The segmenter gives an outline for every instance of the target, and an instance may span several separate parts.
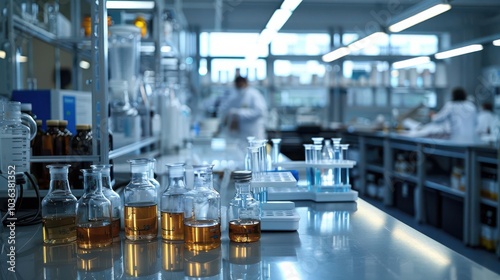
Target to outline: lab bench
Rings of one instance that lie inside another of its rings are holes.
[[[91,277],[102,279],[199,279],[244,279],[296,279],[499,279],[497,274],[455,252],[415,230],[359,198],[355,203],[330,203],[296,202],[296,208],[301,218],[298,230],[289,232],[264,232],[259,242],[243,244],[228,242],[227,230],[223,230],[221,247],[207,252],[192,252],[185,249],[182,243],[170,243],[157,239],[150,242],[130,242],[123,238],[108,248],[92,250],[79,250],[75,244],[51,246],[42,244],[41,225],[15,228],[16,243],[15,276],[19,279],[73,279]],[[0,279],[15,279],[13,273],[8,271],[6,245],[0,255],[1,268]],[[7,227],[3,229],[1,242],[5,244],[10,233]]]
[[[375,132],[349,132],[345,130],[321,131],[318,136],[327,138],[341,137],[343,142],[351,145],[350,154],[356,158],[349,158],[358,161],[354,171],[355,177],[350,179],[354,187],[361,195],[381,200],[385,205],[394,207],[412,216],[419,222],[432,225],[463,241],[467,246],[480,246],[493,251],[499,238],[498,226],[500,217],[499,182],[497,176],[499,168],[498,147],[483,143],[462,143],[441,139],[408,137],[397,133]],[[287,132],[287,136],[294,138],[299,144],[312,143],[309,135],[301,135]],[[400,170],[397,159],[402,156],[405,160],[405,171]],[[303,151],[297,145],[295,150],[299,153]],[[287,150],[294,150],[290,146]]]

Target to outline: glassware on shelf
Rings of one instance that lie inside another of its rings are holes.
[[[161,225],[162,239],[170,241],[184,241],[184,194],[187,192],[185,182],[185,165],[181,163],[178,164],[168,164],[169,180],[166,190],[162,193],[160,206],[161,208]]]
[[[68,179],[68,169],[71,165],[57,164],[47,166],[50,170],[50,182],[49,191],[42,201],[42,221],[43,227],[42,231],[44,243],[53,244],[57,244],[68,243],[76,240],[76,209],[77,199],[71,192]]]
[[[271,160],[273,164],[275,164],[279,162],[280,148],[280,144],[282,140],[281,138],[273,138],[271,140],[273,144],[271,152]]]
[[[125,187],[124,194],[124,209],[125,231],[125,237],[130,240],[147,240],[156,239],[158,232],[157,201],[157,192],[155,188],[149,180],[149,162],[145,159],[129,160],[131,168],[131,182]]]
[[[60,134],[57,143],[60,147],[56,148],[56,149],[60,150],[62,155],[70,155],[70,144],[72,136],[72,133],[67,129],[68,121],[66,120],[60,120],[58,121],[59,125],[58,128],[60,132]]]
[[[229,239],[234,242],[254,242],[260,240],[261,230],[261,214],[260,203],[251,195],[251,187],[252,171],[234,171],[233,176],[236,192],[229,204],[228,212],[229,230]]]
[[[221,241],[221,230],[220,225],[221,217],[220,213],[221,205],[220,194],[211,186],[212,182],[212,165],[193,165],[194,183],[194,188],[185,194],[184,204],[184,239],[185,245],[188,250],[199,251],[208,251],[220,247]]]
[[[84,181],[84,193],[77,203],[76,218],[77,242],[78,248],[89,249],[105,247],[111,245],[113,239],[112,232],[112,209],[111,202],[106,198],[102,192],[102,181],[101,170],[95,169],[82,169]]]
[[[102,192],[105,197],[111,202],[112,214],[112,223],[111,227],[113,240],[115,241],[120,239],[121,218],[123,214],[123,208],[122,201],[119,195],[113,190],[111,180],[110,171],[112,165],[108,164],[102,165],[91,165],[91,168],[101,171],[102,183]]]

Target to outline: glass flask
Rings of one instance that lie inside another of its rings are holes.
[[[124,209],[125,231],[125,237],[130,240],[148,240],[155,239],[158,233],[157,200],[157,192],[155,188],[148,179],[149,167],[149,162],[145,159],[129,160],[132,175],[130,183],[125,187],[124,194]]]
[[[261,216],[260,203],[252,196],[250,188],[252,176],[252,171],[233,171],[233,178],[235,182],[236,193],[232,200],[230,201],[228,210],[229,232],[229,239],[234,242],[254,242],[259,240],[261,233]]]
[[[185,182],[185,165],[181,163],[177,164],[172,164],[168,165],[169,178],[169,182],[166,189],[161,196],[161,227],[162,237],[164,240],[175,241],[184,241],[184,194],[187,192]]]
[[[123,209],[122,202],[120,196],[113,190],[111,182],[110,171],[112,165],[108,164],[103,165],[91,165],[91,169],[92,168],[100,171],[102,176],[102,192],[105,197],[111,202],[112,212],[112,235],[114,241],[120,238],[119,234],[120,234],[121,217]]]
[[[57,164],[47,166],[50,171],[50,178],[49,191],[42,201],[43,242],[49,244],[57,244],[68,243],[76,240],[76,209],[77,199],[71,192],[68,179],[68,170],[71,165]]]
[[[155,187],[157,194],[157,200],[158,198],[157,204],[159,207],[160,203],[161,196],[163,192],[163,191],[160,184],[154,177],[155,168],[156,160],[153,158],[149,158],[151,159],[147,159],[148,163],[148,168],[149,166],[148,173],[148,178],[151,184]],[[160,217],[160,210],[158,207],[158,217]]]
[[[184,204],[184,240],[186,248],[193,251],[206,251],[217,248],[221,245],[220,212],[221,203],[219,193],[211,186],[212,182],[212,165],[193,165],[194,181],[194,188],[185,194]]]
[[[102,191],[102,180],[101,171],[96,169],[82,169],[84,181],[84,193],[77,203],[76,215],[77,219],[76,223],[77,229],[77,244],[79,248],[88,249],[104,247],[111,245],[112,241],[112,230],[111,226],[112,220],[112,210],[111,203],[104,195]]]

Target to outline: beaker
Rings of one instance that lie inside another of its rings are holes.
[[[194,183],[194,188],[185,194],[184,205],[184,239],[185,245],[188,250],[203,251],[211,250],[219,247],[221,243],[221,230],[220,226],[221,216],[221,202],[219,193],[211,186],[212,182],[212,165],[193,165]]]
[[[132,175],[130,183],[125,187],[124,194],[124,205],[125,233],[125,237],[130,240],[139,240],[144,239],[148,240],[155,239],[158,233],[157,198],[157,192],[155,188],[149,181],[149,163],[147,159],[137,159],[129,161]]]
[[[77,203],[76,219],[77,239],[77,244],[79,248],[88,249],[105,247],[111,245],[113,239],[111,226],[112,222],[112,211],[111,202],[106,198],[102,192],[102,180],[101,171],[97,169],[82,169],[84,184],[84,193]]]
[[[141,30],[135,26],[129,25],[116,25],[109,27],[109,58],[110,80],[120,80],[128,82],[128,91],[129,101],[133,107],[137,106],[139,98],[138,93],[139,80],[138,77],[139,73],[140,57],[140,43]]]
[[[76,240],[76,206],[77,200],[70,190],[68,178],[68,170],[71,165],[57,164],[47,166],[50,171],[50,182],[49,191],[42,201],[42,209],[43,239],[44,243],[55,244],[68,243]]]
[[[123,213],[123,208],[121,199],[119,195],[114,191],[112,187],[110,174],[111,164],[105,164],[103,165],[91,165],[91,168],[96,169],[100,171],[102,176],[102,192],[105,197],[111,202],[112,212],[112,236],[114,241],[119,240],[120,237],[121,217]]]

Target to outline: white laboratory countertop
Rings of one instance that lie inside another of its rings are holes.
[[[359,198],[357,202],[345,203],[330,203],[296,202],[297,211],[301,217],[298,232],[263,232],[260,242],[248,244],[236,244],[228,241],[227,232],[223,232],[223,243],[219,249],[195,254],[185,250],[182,243],[165,243],[160,239],[147,243],[136,243],[123,240],[106,249],[90,251],[77,250],[75,244],[55,246],[44,246],[42,242],[41,225],[15,228],[16,252],[16,275],[7,270],[8,236],[10,232],[4,227],[1,236],[0,279],[86,279],[91,276],[97,279],[135,279],[134,275],[141,279],[288,279],[433,279],[500,279],[499,275],[472,261],[429,238]]]

